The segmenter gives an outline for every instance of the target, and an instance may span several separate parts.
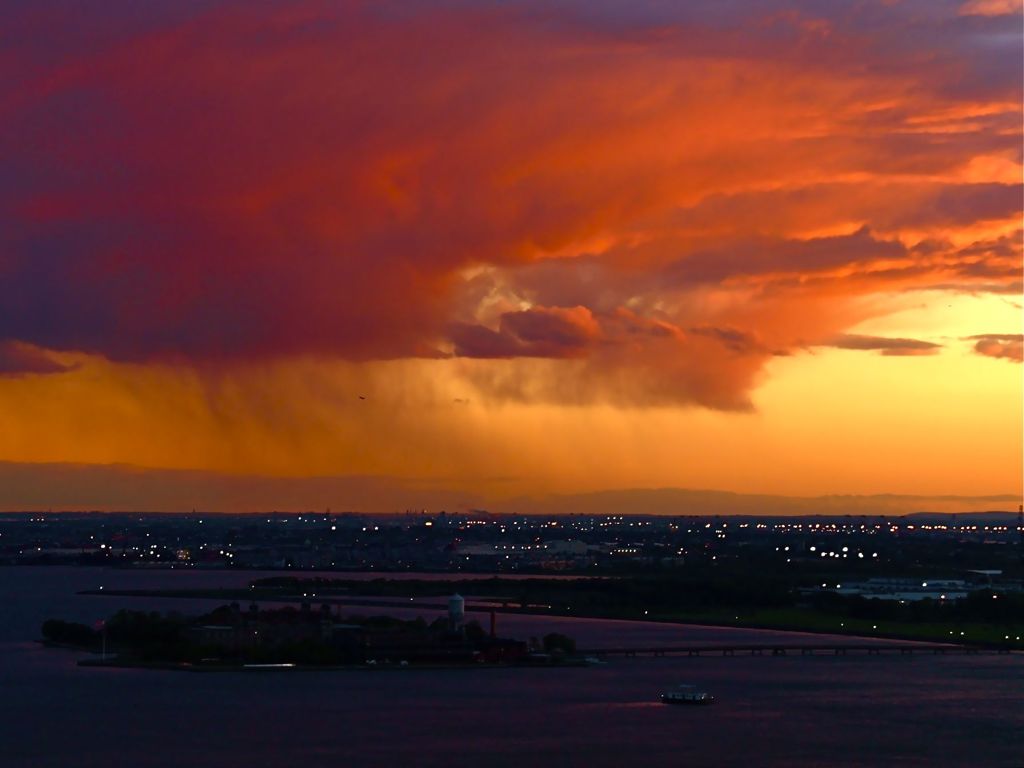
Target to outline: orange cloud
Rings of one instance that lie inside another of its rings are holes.
[[[1004,15],[1019,15],[1022,11],[1021,3],[1017,0],[968,0],[961,5],[959,12],[963,15],[995,16]]]
[[[1020,334],[987,334],[967,337],[971,340],[975,340],[974,351],[980,355],[1007,360],[1020,363],[1024,360],[1024,337]]]

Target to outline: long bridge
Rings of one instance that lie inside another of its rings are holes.
[[[650,647],[632,647],[600,648],[581,650],[579,654],[601,658],[612,656],[628,657],[645,656],[686,656],[690,657],[711,656],[800,656],[823,655],[844,656],[850,654],[873,655],[891,654],[906,655],[967,655],[990,654],[1008,655],[1023,652],[1008,647],[885,642],[872,643],[784,644],[727,644]]]

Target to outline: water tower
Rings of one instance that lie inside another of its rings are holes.
[[[448,608],[449,628],[453,631],[459,630],[462,626],[464,621],[465,607],[465,601],[463,597],[456,593],[451,596],[448,600]]]

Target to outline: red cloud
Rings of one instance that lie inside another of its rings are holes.
[[[634,388],[630,398],[742,408],[766,358],[804,343],[825,343],[861,319],[851,297],[934,286],[1007,292],[1019,289],[1019,242],[996,226],[1020,214],[1019,45],[985,45],[1013,30],[1006,19],[956,15],[956,9],[887,7],[837,15],[831,2],[811,3],[803,14],[754,8],[725,24],[714,7],[606,11],[585,3],[560,7],[293,3],[285,8],[235,2],[204,12],[156,2],[129,16],[113,5],[95,14],[86,30],[67,12],[24,7],[5,18],[12,40],[0,89],[0,337],[52,349],[87,351],[120,360],[223,361],[315,353],[354,360],[441,355],[582,359],[587,376]],[[977,246],[959,246],[975,228]]]

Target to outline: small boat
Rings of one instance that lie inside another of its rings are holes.
[[[706,692],[699,690],[695,685],[680,685],[675,689],[661,694],[661,701],[666,704],[701,705],[708,705],[714,702],[714,697]]]

